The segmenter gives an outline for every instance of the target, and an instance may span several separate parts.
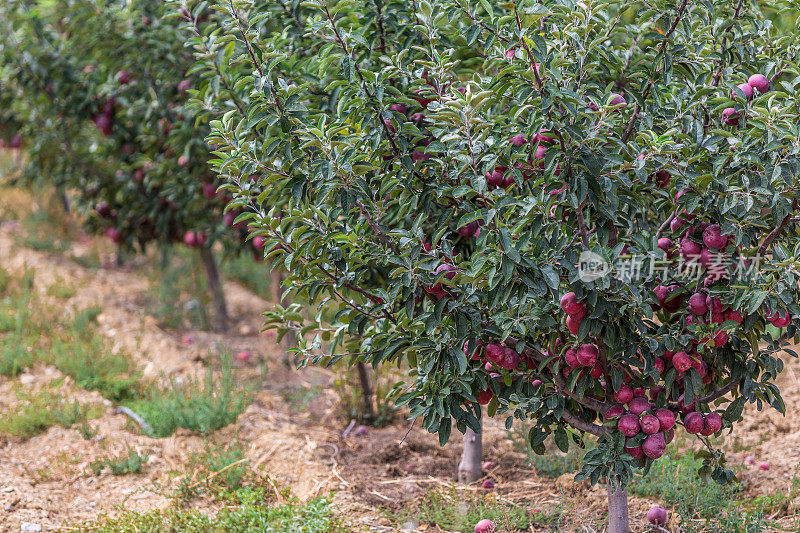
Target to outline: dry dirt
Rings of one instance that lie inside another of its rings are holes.
[[[270,305],[233,282],[225,286],[235,324],[228,336],[199,331],[166,331],[142,311],[141,302],[150,282],[133,266],[88,270],[62,254],[44,253],[18,246],[13,236],[18,226],[6,223],[0,229],[0,264],[9,271],[33,267],[43,299],[47,285],[64,282],[79,288],[64,307],[64,313],[100,305],[99,329],[114,349],[131,354],[145,374],[154,378],[196,375],[203,371],[203,358],[222,347],[250,351],[268,368],[262,390],[236,423],[217,432],[212,439],[223,443],[238,435],[248,446],[247,455],[252,469],[269,474],[279,486],[288,487],[302,500],[333,492],[333,509],[353,531],[393,531],[383,509],[399,510],[431,487],[451,486],[460,444],[458,439],[441,449],[436,438],[414,427],[403,442],[409,423],[403,422],[356,437],[341,435],[348,421],[342,419],[330,386],[334,376],[329,370],[311,368],[298,372],[281,363],[284,353],[272,334],[260,333],[261,313]],[[174,472],[183,472],[190,453],[204,449],[204,438],[182,430],[167,439],[147,438],[133,430],[128,420],[97,394],[76,390],[67,378],[62,386],[65,393],[102,407],[105,413],[92,423],[99,425],[98,436],[87,442],[76,429],[56,427],[26,441],[0,437],[0,531],[20,531],[21,522],[41,524],[46,531],[96,517],[100,511],[114,512],[118,505],[131,510],[162,508],[171,503],[154,487],[175,484]],[[568,479],[551,480],[540,476],[525,462],[524,455],[514,449],[500,421],[488,421],[485,436],[485,458],[499,465],[486,474],[497,483],[494,492],[471,488],[475,492],[544,509],[566,506],[573,521],[562,524],[562,531],[580,530],[602,518],[605,503],[603,490],[576,486]],[[744,421],[727,440],[738,448],[750,446],[748,454],[771,465],[768,471],[747,465],[740,475],[750,497],[788,489],[797,466],[800,449],[800,403],[799,362],[787,357],[787,368],[780,380],[789,416],[747,409]],[[96,458],[128,447],[147,453],[150,458],[142,474],[125,476],[91,475],[86,466]],[[293,412],[284,397],[287,389],[322,388],[306,409]],[[41,387],[60,375],[54,368],[38,367],[16,379],[31,388]],[[633,497],[631,511],[636,531],[644,530],[642,518],[652,502]],[[9,380],[0,376],[0,403],[12,401]],[[72,254],[80,255],[93,241],[75,243]],[[213,503],[200,499],[194,506],[213,513]],[[245,366],[255,376],[260,371],[255,361]],[[730,453],[732,462],[742,463],[742,452]],[[425,524],[420,524],[418,531],[434,531]],[[194,342],[184,342],[187,334]]]

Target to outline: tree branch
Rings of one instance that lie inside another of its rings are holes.
[[[667,41],[676,28],[688,4],[688,0],[683,0],[669,29],[664,35],[658,50],[656,57],[662,55],[666,47]],[[637,102],[625,131],[621,139],[625,144],[633,132],[635,121],[641,110],[641,105]],[[642,94],[642,101],[646,100],[655,82],[650,78],[646,87]]]
[[[772,243],[785,228],[789,225],[792,220],[794,214],[793,212],[786,215],[779,225],[772,230],[767,236],[764,241],[760,246],[757,251],[756,257],[762,257]],[[793,199],[792,205],[794,210],[798,209],[798,203],[797,199]]]
[[[695,402],[704,403],[708,403],[723,396],[734,389],[740,383],[741,379],[737,379],[731,381],[720,389],[703,397],[695,399]]]
[[[601,436],[607,433],[608,429],[602,426],[585,421],[570,411],[565,408],[562,413],[561,418],[570,425],[580,430],[597,436]]]

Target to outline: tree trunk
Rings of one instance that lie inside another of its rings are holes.
[[[463,448],[462,457],[458,467],[458,482],[467,484],[472,483],[481,478],[482,474],[482,433],[477,433],[468,427],[463,437]]]
[[[206,247],[200,247],[200,254],[206,273],[209,289],[211,292],[214,310],[214,330],[217,332],[225,332],[228,328],[229,318],[223,288],[216,260],[210,248]]]
[[[608,486],[608,533],[629,533],[630,530],[629,525],[628,506],[627,489],[620,488],[614,492],[611,483]]]
[[[62,207],[65,214],[69,215],[71,212],[71,208],[69,199],[64,189],[58,188],[57,195]]]
[[[373,422],[375,421],[375,413],[372,398],[373,394],[367,367],[364,363],[358,362],[356,366],[362,391],[364,403],[364,410],[363,417],[366,421]]]

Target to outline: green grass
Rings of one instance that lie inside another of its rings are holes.
[[[629,492],[634,495],[661,501],[666,508],[675,510],[681,518],[680,524],[684,531],[709,531],[754,532],[763,530],[762,518],[764,514],[743,512],[742,502],[736,500],[742,488],[739,484],[720,485],[711,480],[703,480],[697,473],[702,464],[701,460],[694,457],[692,453],[675,449],[654,463],[647,476],[637,476],[629,487]]]
[[[473,533],[475,524],[482,519],[490,519],[497,525],[500,531],[528,531],[533,528],[557,524],[562,511],[560,508],[547,511],[539,509],[529,509],[524,506],[462,492],[452,489],[447,490],[431,489],[419,500],[408,506],[398,513],[384,512],[398,528],[410,521],[421,524],[427,524],[446,531],[456,531],[466,533]]]
[[[53,284],[47,287],[47,295],[60,299],[67,299],[71,298],[77,294],[77,290],[74,286],[67,284],[59,275]]]
[[[77,401],[69,402],[59,395],[46,389],[35,392],[25,391],[18,387],[15,392],[18,400],[17,404],[0,413],[0,434],[5,434],[27,439],[42,433],[52,426],[59,425],[68,428],[78,423],[83,423],[90,419],[99,416],[104,408],[97,406],[89,406],[81,404]]]
[[[97,459],[89,464],[89,468],[95,476],[100,475],[107,468],[112,475],[120,475],[135,474],[141,472],[144,465],[148,459],[148,455],[141,455],[134,450],[130,449],[124,454]]]
[[[87,390],[96,390],[106,398],[114,402],[121,402],[138,397],[139,381],[139,373],[129,356],[111,352],[101,337],[97,335],[94,325],[100,312],[100,308],[90,308],[80,312],[74,320],[66,323],[60,331],[52,332],[50,352],[44,357],[45,361],[53,365],[63,373],[72,377],[79,386]]]
[[[244,411],[250,400],[250,394],[238,386],[232,368],[230,355],[222,357],[221,373],[216,377],[209,368],[204,380],[188,380],[182,384],[172,379],[168,388],[151,387],[142,398],[125,404],[142,417],[152,428],[155,437],[168,437],[178,428],[183,428],[206,435],[235,421],[240,413]]]
[[[347,531],[333,515],[328,498],[317,498],[302,504],[294,500],[281,505],[270,505],[271,496],[269,488],[257,487],[247,487],[232,492],[226,496],[226,505],[213,517],[194,510],[171,508],[140,513],[122,510],[117,517],[101,516],[97,521],[79,525],[77,530],[104,533],[163,533],[172,532],[215,533],[219,532],[238,533],[252,532],[267,533],[343,533]]]
[[[213,483],[220,488],[237,489],[242,486],[250,471],[243,446],[240,442],[235,441],[226,446],[217,444],[209,444],[203,453],[193,455],[189,461],[189,469],[194,472],[202,472],[208,481]]]
[[[40,352],[42,331],[39,327],[32,312],[32,293],[34,280],[32,271],[27,271],[15,277],[0,268],[0,282],[3,298],[0,308],[0,374],[10,377],[14,377],[31,366]]]
[[[205,450],[201,453],[195,453],[190,455],[187,465],[187,473],[181,480],[176,489],[170,492],[169,497],[181,505],[185,505],[194,498],[204,493],[209,493],[218,497],[239,489],[243,487],[245,482],[253,478],[243,447],[237,439],[227,445],[207,443]]]

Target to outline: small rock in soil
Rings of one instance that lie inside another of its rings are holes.
[[[22,522],[20,527],[21,531],[26,532],[41,532],[43,527],[39,524],[26,522]]]

